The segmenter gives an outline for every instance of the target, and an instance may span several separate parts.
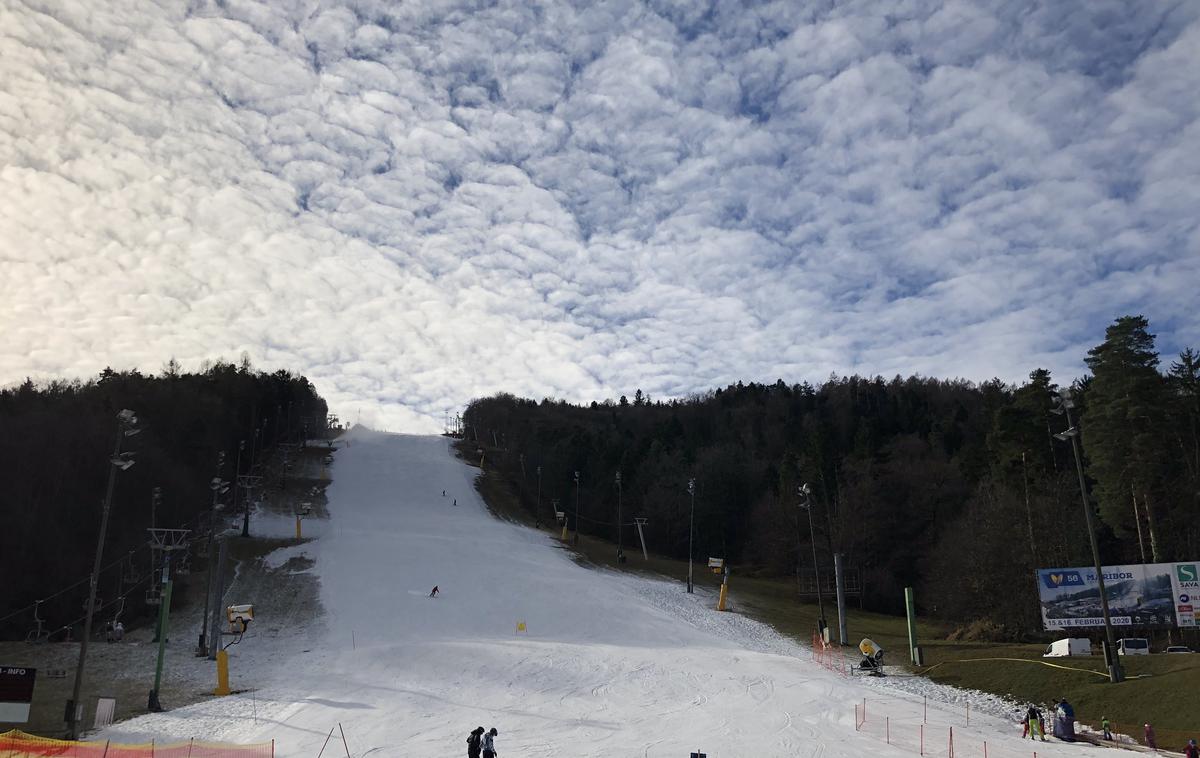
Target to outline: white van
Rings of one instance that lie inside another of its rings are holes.
[[[1086,656],[1092,654],[1090,641],[1085,638],[1068,638],[1053,642],[1048,646],[1042,657]]]
[[[1150,655],[1148,638],[1123,638],[1117,641],[1118,654],[1123,655]]]

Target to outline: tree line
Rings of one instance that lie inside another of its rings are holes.
[[[579,498],[581,531],[616,540],[619,473],[625,545],[633,544],[632,516],[644,516],[650,549],[679,559],[687,556],[691,498],[686,483],[695,480],[695,557],[724,556],[742,571],[783,577],[812,567],[812,545],[798,487],[808,483],[820,568],[828,571],[835,551],[862,573],[865,607],[892,613],[903,608],[902,587],[916,586],[922,611],[953,621],[982,621],[994,638],[1023,639],[1040,628],[1034,569],[1092,564],[1074,459],[1064,417],[1055,414],[1051,396],[1063,390],[1045,369],[1035,369],[1023,384],[908,377],[831,377],[821,384],[737,384],[686,399],[654,402],[638,390],[632,398],[580,406],[552,399],[537,401],[502,394],[473,401],[463,415],[465,434],[487,452],[488,475],[507,478],[531,513],[537,506],[540,475],[541,519],[548,519],[554,498],[574,529],[575,500]],[[1081,438],[1090,507],[1095,509],[1102,560],[1107,563],[1200,559],[1200,355],[1187,348],[1163,370],[1145,317],[1118,317],[1086,359],[1090,374],[1069,385]]]
[[[37,383],[30,381],[0,391],[0,473],[4,529],[0,529],[0,574],[7,580],[0,602],[0,636],[19,639],[33,629],[32,603],[49,598],[36,609],[45,622],[44,630],[62,637],[83,615],[115,440],[121,432],[116,415],[125,409],[135,411],[139,433],[122,441],[122,450],[132,452],[133,466],[117,474],[98,589],[103,619],[116,612],[118,596],[127,595],[125,620],[140,612],[144,595],[130,588],[148,586],[151,571],[147,529],[153,517],[158,527],[196,529],[213,502],[213,477],[232,482],[239,462],[244,475],[278,443],[325,430],[328,405],[305,377],[282,370],[271,373],[256,371],[245,356],[238,365],[219,360],[188,374],[172,359],[158,376],[106,369],[95,379]]]

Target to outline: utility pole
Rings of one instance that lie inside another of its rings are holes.
[[[1079,430],[1073,419],[1071,411],[1075,404],[1069,390],[1064,389],[1054,396],[1057,406],[1051,410],[1058,414],[1065,414],[1068,425],[1068,430],[1054,435],[1059,440],[1070,439],[1075,460],[1080,491],[1098,585],[1106,638],[1106,655],[1110,680],[1113,684],[1123,680],[1123,674],[1117,654],[1115,639],[1112,627],[1105,584],[1093,520],[1092,510],[1088,499],[1079,443]]]
[[[538,482],[537,497],[535,508],[535,523],[540,523],[540,502],[542,483],[542,468],[539,464],[536,469]]]
[[[687,489],[690,495],[691,503],[689,521],[689,544],[687,591],[687,593],[694,593],[693,574],[693,546],[694,524],[695,482],[695,477],[688,479]]]
[[[209,560],[209,567],[207,573],[207,587],[205,597],[205,607],[202,619],[197,651],[197,656],[206,656],[208,651],[207,636],[207,628],[211,597],[213,592],[214,572],[213,538],[216,527],[216,509],[218,497],[229,490],[229,483],[221,479],[219,475],[212,478],[210,485],[213,495],[210,510],[207,539],[207,552]],[[223,465],[225,452],[220,452],[218,458],[218,475]]]
[[[580,508],[581,492],[580,473],[577,469],[574,473],[574,481],[576,485],[577,493],[577,501],[575,515],[575,526],[574,543],[577,547],[579,543],[579,525]]]
[[[79,716],[82,709],[80,703],[85,667],[95,608],[96,594],[117,471],[129,469],[134,463],[130,453],[122,453],[121,448],[124,438],[138,433],[136,413],[126,408],[117,414],[118,426],[116,441],[113,453],[109,460],[110,464],[105,498],[103,502],[100,528],[92,572],[90,578],[84,628],[71,698],[66,705],[70,739],[78,739],[80,732]]]
[[[621,511],[622,499],[622,481],[620,471],[616,471],[615,480],[618,492],[617,530],[617,557],[618,563],[623,563],[625,559],[623,554],[622,531],[622,515]]]

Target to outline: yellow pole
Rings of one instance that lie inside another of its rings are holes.
[[[561,540],[565,542],[568,541],[568,526],[564,520],[563,530],[562,531]]]
[[[296,539],[298,540],[302,539],[301,518],[297,514],[295,521],[295,527]]]
[[[229,686],[228,655],[224,649],[217,652],[217,686],[214,692],[215,696],[227,696],[231,694]]]

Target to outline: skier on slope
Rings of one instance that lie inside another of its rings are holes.
[[[468,751],[468,758],[480,758],[481,744],[482,736],[485,730],[481,725],[471,732],[467,739]]]
[[[497,754],[494,744],[494,737],[498,736],[498,730],[493,726],[483,737],[482,750],[483,758],[496,758]]]
[[[431,591],[428,597],[436,598],[440,591],[438,586],[436,584]]]

